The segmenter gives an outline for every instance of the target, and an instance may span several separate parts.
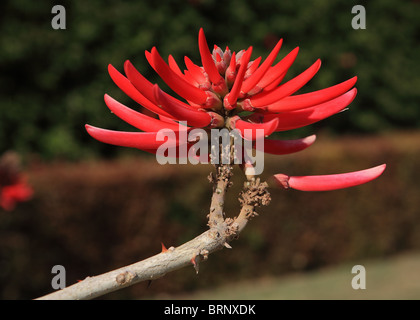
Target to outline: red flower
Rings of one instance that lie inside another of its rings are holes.
[[[32,196],[33,192],[32,188],[26,182],[19,172],[18,165],[19,161],[16,154],[9,152],[3,155],[0,159],[0,206],[5,210],[9,211],[14,209],[17,202],[21,202],[29,200]]]
[[[31,187],[23,180],[11,185],[0,187],[0,206],[5,210],[9,211],[14,209],[17,202],[23,202],[28,200],[32,197],[33,191]]]
[[[263,62],[260,57],[251,61],[252,47],[233,53],[227,46],[224,51],[217,46],[210,52],[203,30],[200,29],[198,40],[202,66],[197,65],[185,57],[186,70],[182,71],[170,54],[167,64],[154,46],[150,52],[146,51],[146,58],[151,66],[171,89],[186,101],[182,101],[169,95],[143,77],[128,60],[124,65],[125,77],[110,64],[108,68],[109,74],[118,87],[139,104],[157,115],[158,119],[147,116],[125,106],[105,94],[105,102],[112,112],[122,119],[144,132],[122,132],[100,129],[86,124],[86,129],[91,136],[100,141],[117,145],[137,148],[154,153],[164,142],[157,139],[158,131],[164,128],[179,132],[178,121],[186,121],[188,125],[187,130],[194,128],[202,128],[208,131],[213,128],[237,129],[243,134],[245,129],[251,129],[253,141],[258,138],[257,129],[262,129],[265,137],[277,131],[289,130],[305,126],[321,120],[344,110],[356,96],[357,91],[354,87],[357,76],[328,88],[304,94],[294,94],[316,75],[322,63],[319,59],[303,72],[290,80],[283,82],[287,72],[296,58],[299,48],[293,50],[273,66],[282,44],[281,39]],[[379,176],[385,168],[385,164],[368,170],[339,175],[304,177],[289,177],[281,174],[273,176],[281,186],[303,190],[328,190],[347,187],[367,182]],[[306,138],[288,141],[265,139],[263,151],[274,154],[284,154],[300,151],[311,145],[315,140],[315,135]],[[175,146],[181,143],[178,134],[173,142]]]

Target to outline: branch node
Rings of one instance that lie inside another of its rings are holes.
[[[117,275],[115,279],[116,281],[119,285],[123,285],[128,283],[132,281],[136,278],[137,275],[134,273],[130,271],[125,271]]]

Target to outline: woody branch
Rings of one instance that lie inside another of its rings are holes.
[[[229,242],[237,238],[250,219],[256,215],[254,210],[256,206],[269,204],[270,196],[267,190],[267,184],[261,182],[253,176],[248,176],[240,196],[241,209],[239,215],[233,218],[225,218],[224,209],[224,204],[226,192],[231,185],[232,167],[230,163],[228,164],[216,165],[216,172],[209,175],[209,179],[213,184],[213,192],[208,219],[209,229],[195,238],[178,247],[162,248],[162,252],[139,262],[96,276],[88,277],[82,281],[65,288],[38,298],[38,300],[83,300],[96,298],[111,292],[119,290],[143,281],[155,280],[170,272],[192,265],[198,274],[200,262],[207,260],[208,255],[225,247],[230,248]]]

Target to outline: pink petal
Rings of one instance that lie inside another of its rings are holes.
[[[366,183],[380,176],[386,168],[386,163],[372,168],[354,172],[338,174],[309,176],[289,176],[282,174],[278,174],[274,175],[275,181],[281,186],[287,189],[290,188],[303,191],[327,191],[346,188]]]
[[[264,139],[264,150],[259,150],[267,153],[277,155],[281,155],[293,153],[301,151],[305,149],[314,143],[316,139],[316,135],[312,135],[301,139],[289,140],[282,140]]]

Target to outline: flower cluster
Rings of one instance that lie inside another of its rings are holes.
[[[19,172],[18,167],[18,163],[17,156],[13,153],[5,153],[0,159],[0,207],[5,210],[9,211],[14,209],[17,202],[21,202],[29,200],[32,197],[33,191]]]
[[[307,126],[344,110],[355,98],[357,91],[354,87],[357,76],[328,88],[304,94],[294,94],[316,75],[322,62],[318,59],[303,72],[288,81],[283,81],[299,50],[298,46],[278,62],[274,63],[282,45],[281,39],[264,61],[259,57],[251,61],[252,47],[233,53],[228,47],[224,50],[215,45],[211,53],[202,29],[200,29],[198,40],[202,66],[196,64],[186,56],[184,60],[186,69],[182,70],[170,54],[166,63],[155,47],[146,52],[146,58],[151,66],[169,87],[186,101],[180,100],[166,93],[157,85],[150,82],[127,60],[124,65],[125,76],[111,65],[107,66],[110,76],[119,88],[140,105],[156,114],[157,118],[150,117],[134,110],[105,95],[105,103],[113,113],[142,132],[125,132],[108,130],[86,125],[87,132],[94,138],[105,143],[141,149],[153,153],[165,142],[157,138],[159,130],[168,129],[179,132],[179,121],[185,121],[188,125],[186,129],[201,128],[208,130],[218,128],[237,129],[243,137],[246,131],[251,132],[250,139],[255,141],[263,131],[264,139],[263,152],[280,155],[300,151],[311,145],[315,140],[315,136],[292,140],[267,139],[272,133]],[[282,174],[273,175],[280,186],[308,191],[330,190],[349,187],[367,182],[379,176],[386,169],[384,164],[370,169],[337,175],[292,177]],[[176,137],[175,145],[182,143]]]

